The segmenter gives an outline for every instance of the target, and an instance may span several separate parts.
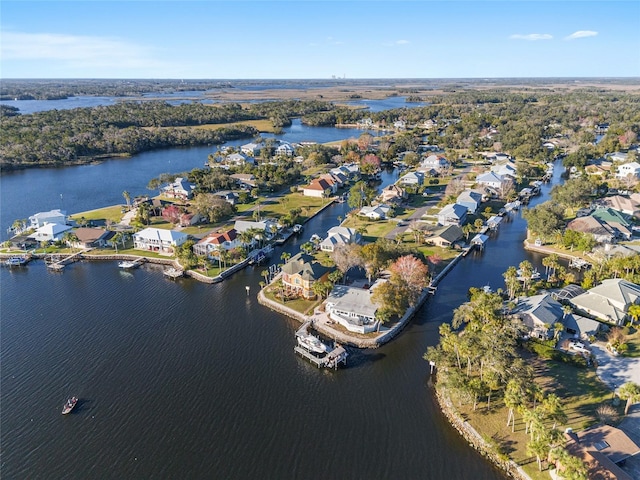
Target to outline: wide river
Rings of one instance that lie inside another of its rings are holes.
[[[424,352],[437,341],[439,324],[450,321],[452,310],[464,301],[469,286],[503,286],[501,272],[527,258],[539,266],[539,259],[522,251],[526,223],[517,215],[492,238],[483,254],[471,255],[458,264],[398,338],[378,350],[351,350],[347,368],[336,371],[319,370],[293,353],[295,322],[258,305],[256,298],[262,268],[247,268],[221,284],[207,285],[188,279],[168,281],[157,266],[148,265],[130,273],[120,271],[113,262],[72,264],[62,273],[50,273],[39,260],[22,269],[0,269],[1,451],[0,476],[4,479],[122,478],[335,479],[500,479],[505,477],[477,453],[449,426],[433,399]],[[26,171],[10,176],[14,190],[21,186],[32,198],[3,195],[2,207],[27,216],[35,211],[31,204],[46,205],[46,176],[65,188],[64,205],[71,213],[85,208],[86,196],[119,204],[123,184],[115,185],[116,194],[110,193],[112,176],[88,176],[80,183],[76,173],[102,167],[113,172],[114,182],[136,178],[145,161],[183,169],[182,156],[197,152],[201,164],[206,157],[205,148],[151,152],[125,161],[112,161],[91,167]],[[283,248],[294,254],[313,233],[324,234],[346,210],[346,204],[336,204],[308,223],[302,236]],[[69,417],[59,414],[63,403],[70,394],[80,396],[79,406]],[[397,178],[396,172],[384,174],[385,185]],[[131,182],[130,190],[137,193],[141,186]],[[548,196],[548,186],[536,203]]]

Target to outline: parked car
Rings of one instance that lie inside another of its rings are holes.
[[[569,344],[569,350],[572,350],[581,353],[590,353],[590,352],[583,343],[574,341],[570,341]]]

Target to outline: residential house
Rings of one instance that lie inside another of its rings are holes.
[[[252,158],[242,153],[233,153],[225,157],[225,163],[231,165],[242,166],[248,163],[249,164],[254,165],[256,161]]]
[[[340,324],[349,331],[363,334],[373,332],[378,328],[378,322],[376,318],[376,313],[379,306],[372,301],[372,292],[374,288],[360,288],[341,285],[336,285],[327,299],[325,303],[325,310],[328,314],[330,319]]]
[[[190,199],[193,195],[193,192],[195,188],[195,185],[188,182],[185,178],[181,177],[177,177],[173,182],[165,186],[161,189],[163,195],[170,198],[174,198],[184,200]]]
[[[285,142],[282,142],[275,150],[275,154],[278,155],[287,156],[289,157],[294,155],[295,151],[294,147],[290,144]]]
[[[221,250],[229,250],[243,245],[236,231],[234,228],[222,233],[212,233],[203,238],[193,246],[193,250],[196,255],[202,256],[206,255],[209,256],[214,252],[218,252]]]
[[[43,226],[47,223],[54,224],[66,225],[68,222],[66,212],[59,209],[55,209],[45,212],[40,212],[33,215],[28,218],[29,224],[28,222],[29,228],[33,228],[36,229]]]
[[[630,229],[631,225],[626,215],[616,210],[609,208],[596,208],[591,215],[602,223],[607,225],[616,232],[616,237],[628,240],[631,238],[631,231]]]
[[[424,180],[424,173],[416,171],[417,172],[411,172],[406,174],[400,178],[399,183],[403,185],[412,185],[419,186],[423,184]]]
[[[331,184],[327,179],[321,178],[316,178],[311,181],[309,185],[303,187],[303,195],[313,197],[322,198],[335,192],[334,189],[336,184]]]
[[[405,130],[407,125],[406,126],[406,121],[398,119],[400,120],[396,120],[393,124],[394,129],[399,130]]]
[[[174,255],[177,248],[187,241],[188,235],[178,231],[161,229],[150,227],[134,234],[133,233],[134,247],[136,249],[156,252],[165,255]]]
[[[446,158],[438,155],[432,154],[423,159],[420,163],[419,170],[423,170],[427,171],[434,170],[439,172],[448,168],[450,164]]]
[[[425,238],[425,242],[441,247],[449,248],[453,246],[463,238],[464,234],[461,228],[456,225],[448,225],[433,231],[429,236]]]
[[[554,324],[562,321],[564,314],[562,305],[548,293],[522,298],[516,308],[516,314],[527,328],[531,336],[542,339],[546,339],[551,338]]]
[[[237,193],[230,191],[219,191],[213,194],[215,195],[215,196],[224,200],[230,204],[232,205],[236,205],[239,199],[239,197]]]
[[[469,214],[475,214],[482,202],[483,195],[480,192],[472,190],[466,190],[459,194],[456,200],[456,203],[465,206]]]
[[[354,243],[360,243],[360,234],[355,229],[341,226],[335,226],[328,230],[327,236],[320,244],[320,250],[328,252],[333,252],[338,246]]]
[[[230,178],[234,179],[238,185],[242,188],[252,189],[256,187],[256,177],[252,174],[230,174]]]
[[[62,224],[56,223],[45,223],[45,224],[36,229],[35,232],[28,236],[39,242],[54,242],[62,239],[65,233],[71,230],[73,228],[69,225]]]
[[[565,229],[592,235],[597,243],[614,243],[616,236],[616,232],[609,226],[601,222],[596,218],[590,215],[588,216],[581,217],[571,220],[567,225]]]
[[[100,228],[89,228],[81,227],[83,228],[78,228],[73,232],[78,240],[73,242],[73,246],[79,248],[102,248],[108,245],[116,232]]]
[[[515,166],[509,163],[503,163],[501,164],[493,165],[490,171],[501,177],[508,176],[515,179],[517,176],[517,170]]]
[[[380,201],[384,203],[400,203],[409,197],[405,189],[395,184],[391,184],[384,188],[383,188],[381,193],[379,197]]]
[[[565,431],[566,447],[570,454],[581,459],[587,465],[587,478],[592,479],[601,479],[632,480],[637,477],[624,468],[626,461],[640,453],[640,447],[621,429],[604,424],[591,427],[580,432]]]
[[[272,219],[266,219],[261,221],[237,220],[235,221],[234,228],[238,234],[240,234],[248,230],[253,229],[264,233],[265,239],[269,239],[275,235],[278,230],[276,221]]]
[[[640,179],[640,163],[636,162],[629,162],[631,163],[626,163],[618,166],[618,171],[617,169],[616,177],[621,178],[627,178],[628,176],[632,176]]]
[[[447,205],[440,210],[437,215],[438,224],[443,225],[456,225],[461,226],[465,222],[467,214],[467,207],[456,203]]]
[[[290,293],[298,294],[307,299],[314,299],[316,295],[313,290],[313,285],[317,282],[321,282],[327,279],[331,269],[322,265],[311,256],[304,253],[298,253],[282,266],[282,282],[286,291]]]
[[[502,191],[505,181],[504,177],[493,172],[487,172],[480,175],[475,179],[477,183],[494,189],[498,191]]]
[[[331,173],[325,173],[327,174],[322,174],[319,178],[326,180],[331,186],[332,193],[336,193],[338,189],[342,187],[345,184],[341,178],[345,175],[338,176]]]
[[[566,315],[562,321],[566,332],[575,338],[584,340],[588,340],[593,336],[598,334],[603,324],[596,320],[580,315],[570,313]]]
[[[628,158],[628,153],[621,152],[617,151],[618,152],[609,153],[604,156],[614,162],[626,162]]]
[[[251,157],[255,157],[259,155],[262,148],[261,145],[254,143],[247,143],[249,144],[242,145],[240,148],[241,152]]]
[[[640,304],[640,286],[626,280],[620,279],[607,279],[597,286],[580,295],[573,297],[570,301],[579,312],[583,312],[596,318],[619,326],[623,325],[626,319],[629,306],[636,304]]]
[[[382,204],[378,204],[380,205],[362,207],[358,214],[359,216],[363,216],[368,218],[372,220],[379,220],[386,219],[388,215],[391,210],[390,206]]]
[[[618,195],[601,198],[598,203],[604,207],[614,210],[631,217],[640,218],[640,196],[636,194],[637,195],[629,197]]]

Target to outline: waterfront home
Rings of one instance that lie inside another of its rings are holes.
[[[434,170],[439,172],[448,168],[450,164],[446,158],[442,156],[438,155],[432,154],[423,159],[420,163],[419,168],[420,171],[427,171]]]
[[[79,248],[102,248],[110,244],[111,239],[115,236],[116,232],[100,228],[87,228],[83,227],[75,229],[74,231],[77,241],[72,242],[72,246]]]
[[[338,189],[344,185],[343,180],[338,176],[331,173],[322,174],[319,178],[326,180],[330,186],[332,193],[336,193]]]
[[[594,217],[590,215],[589,216],[579,217],[571,221],[567,224],[566,229],[591,235],[597,243],[611,243],[615,241],[616,235],[615,231],[605,224],[604,224]]]
[[[476,234],[472,239],[470,242],[470,246],[471,245],[478,248],[478,249],[483,250],[485,245],[487,242],[489,238],[487,235],[483,234]]]
[[[236,174],[230,174],[230,178],[234,179],[239,187],[249,189],[256,187],[256,177],[252,174],[247,174],[240,173]]]
[[[476,178],[476,182],[481,185],[489,187],[499,191],[501,191],[505,183],[504,177],[493,172],[487,172],[480,175]]]
[[[605,197],[598,200],[598,204],[604,207],[614,210],[631,217],[640,218],[640,194],[634,194],[629,197],[618,195]]]
[[[234,228],[222,233],[212,233],[203,238],[193,246],[193,252],[197,255],[202,256],[209,255],[214,252],[218,252],[221,250],[229,250],[243,245]]]
[[[325,267],[314,259],[314,257],[304,253],[299,253],[291,258],[282,267],[282,282],[287,293],[299,295],[307,299],[312,299],[316,297],[313,286],[316,282],[326,281],[331,270],[329,267]]]
[[[65,233],[71,230],[73,228],[69,225],[62,224],[56,223],[46,223],[40,227],[36,229],[36,231],[29,236],[38,242],[54,242],[62,239]]]
[[[65,225],[69,222],[65,211],[59,209],[55,209],[45,212],[40,212],[33,215],[28,218],[29,223],[28,224],[30,228],[36,229],[43,226],[47,223],[52,224],[56,224]]]
[[[161,189],[162,194],[167,197],[185,200],[192,198],[195,189],[195,185],[188,182],[185,178],[181,177],[177,177],[173,182],[165,186]]]
[[[386,219],[392,209],[389,205],[380,204],[375,206],[368,206],[362,207],[358,214],[359,216],[363,216],[372,220],[381,220]]]
[[[576,296],[568,301],[576,308],[578,312],[583,312],[596,318],[619,326],[622,326],[627,318],[627,313],[630,306],[636,304],[640,304],[640,286],[626,280],[620,279],[607,279],[597,286],[580,295]]]
[[[409,197],[405,189],[395,184],[391,184],[384,188],[379,196],[380,201],[384,203],[400,203]]]
[[[240,147],[241,152],[251,157],[255,157],[260,154],[261,149],[262,149],[261,145],[251,142]]]
[[[320,244],[320,250],[328,252],[332,252],[339,246],[354,243],[359,243],[360,239],[360,234],[355,229],[341,226],[335,226],[328,230],[327,236]]]
[[[521,299],[515,309],[514,313],[522,322],[526,326],[529,335],[536,338],[545,339],[551,338],[554,324],[562,321],[564,314],[561,304],[548,293],[528,297],[525,297]]]
[[[467,213],[467,207],[456,203],[452,204],[449,204],[442,208],[437,214],[438,224],[443,225],[456,225],[461,226],[466,221]]]
[[[491,172],[492,172],[501,177],[509,176],[515,179],[517,175],[516,171],[516,167],[508,163],[504,163],[500,164],[496,164],[491,167]]]
[[[355,163],[345,164],[330,170],[330,173],[336,174],[341,173],[347,177],[349,181],[353,181],[357,180],[360,176],[359,169],[359,165]]]
[[[587,467],[587,478],[592,479],[634,480],[634,476],[630,474],[628,470],[622,468],[627,460],[640,454],[640,447],[621,429],[605,424],[600,424],[576,433],[570,429],[565,433],[566,447],[570,454],[581,459]]]
[[[640,163],[636,162],[629,162],[631,163],[626,163],[618,166],[616,177],[621,178],[626,178],[630,176],[636,178],[640,178]]]
[[[253,158],[246,155],[242,153],[233,153],[226,156],[223,162],[228,165],[242,166],[248,164],[255,165],[255,161]]]
[[[275,149],[275,154],[278,155],[287,156],[289,157],[294,155],[295,153],[295,148],[290,144],[285,142],[281,142],[279,146]]]
[[[600,207],[595,209],[590,215],[602,223],[607,225],[616,232],[616,237],[621,238],[625,240],[629,240],[631,236],[629,217],[622,213],[613,209],[604,207]]]
[[[468,213],[475,214],[482,202],[483,195],[479,192],[474,190],[466,190],[459,194],[456,200],[456,204],[462,205],[467,208]]]
[[[448,248],[452,247],[463,238],[464,234],[460,227],[456,225],[449,225],[437,229],[431,232],[425,239],[426,243],[435,245],[441,247]]]
[[[149,227],[137,233],[133,234],[134,246],[135,249],[150,251],[165,255],[171,255],[175,254],[176,248],[187,242],[188,235],[178,231],[161,229]]]
[[[424,173],[416,171],[417,172],[412,172],[408,173],[399,179],[399,183],[403,185],[408,185],[419,186],[423,184],[424,180]]]
[[[372,301],[372,292],[375,287],[375,285],[370,288],[361,288],[342,285],[336,285],[327,299],[325,303],[325,309],[330,319],[338,323],[351,332],[364,334],[376,331],[378,327],[378,322],[376,318],[376,313],[379,306]]]
[[[277,222],[273,219],[267,219],[260,221],[238,220],[235,221],[234,228],[238,234],[240,234],[247,230],[252,229],[262,232],[267,240],[274,236],[278,232]]]
[[[326,179],[316,178],[311,181],[310,184],[302,188],[304,196],[307,196],[321,198],[335,193],[333,189],[333,185],[329,183]]]

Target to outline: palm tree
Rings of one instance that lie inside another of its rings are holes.
[[[124,243],[123,241],[124,237],[124,235],[122,232],[118,232],[113,236],[112,241],[113,245],[115,246],[116,254],[118,253],[118,242],[119,244],[122,240],[124,247]]]
[[[291,258],[291,254],[287,252],[283,252],[281,255],[281,259],[282,259],[284,263],[287,263],[290,258]]]
[[[517,270],[514,266],[510,266],[507,270],[503,275],[507,289],[508,295],[509,295],[509,299],[513,299],[518,291],[519,283],[518,277]]]
[[[507,384],[504,395],[504,402],[509,410],[507,422],[507,427],[512,422],[512,432],[515,432],[515,415],[514,411],[523,405],[525,400],[526,394],[525,390],[519,381],[515,379],[510,379]]]
[[[127,206],[127,210],[130,210],[130,198],[131,200],[130,194],[129,192],[125,190],[122,194],[126,202]]]
[[[630,305],[627,312],[632,321],[632,323],[637,322],[640,317],[640,305],[638,304],[632,304],[634,305]]]
[[[632,404],[637,402],[640,398],[640,385],[633,382],[627,382],[619,388],[618,393],[619,397],[624,400],[628,400],[625,406],[624,414],[627,415],[629,409]]]

